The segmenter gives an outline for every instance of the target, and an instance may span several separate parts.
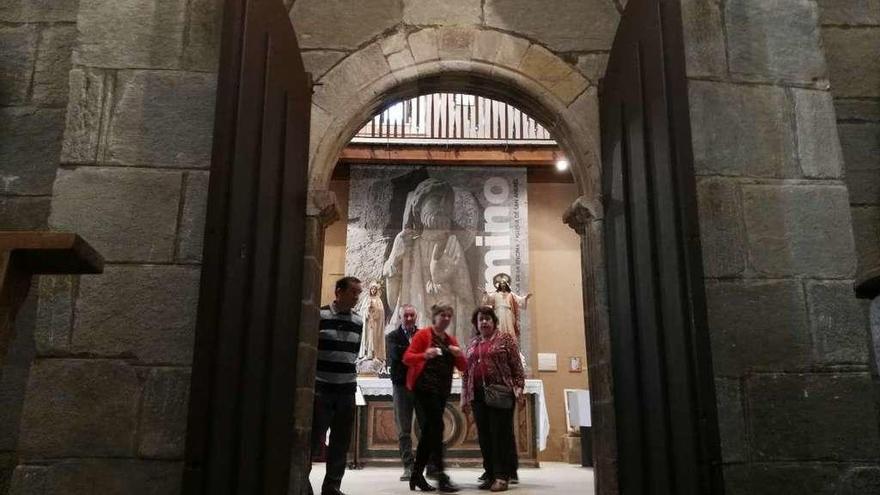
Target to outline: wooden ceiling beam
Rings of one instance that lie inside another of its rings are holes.
[[[471,166],[512,166],[553,167],[558,159],[563,156],[558,147],[510,147],[465,145],[449,146],[420,146],[416,147],[401,145],[349,145],[340,153],[339,162],[353,164],[418,164]]]
[[[333,174],[333,180],[348,180],[350,176],[350,165],[420,165],[443,166],[500,167],[521,167],[527,169],[529,182],[570,183],[574,182],[570,171],[560,172],[555,169],[555,162],[564,156],[558,147],[522,146],[503,148],[497,146],[481,146],[469,145],[445,146],[349,145],[342,152]]]

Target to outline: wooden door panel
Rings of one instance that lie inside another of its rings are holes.
[[[228,494],[287,493],[295,387],[296,351],[298,345],[308,168],[308,139],[311,80],[304,70],[293,29],[281,0],[231,0],[226,2],[205,238],[187,437],[184,494]]]
[[[607,73],[600,90],[606,242],[615,402],[618,429],[619,483],[622,494],[674,494],[721,493],[720,456],[711,361],[707,329],[695,197],[680,12],[677,0],[631,0],[627,6],[610,55]]]

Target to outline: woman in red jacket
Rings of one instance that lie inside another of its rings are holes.
[[[436,489],[425,480],[423,472],[429,458],[434,461],[439,472],[438,479],[438,488],[443,492],[455,492],[459,490],[444,472],[442,439],[444,426],[443,415],[450,392],[454,366],[463,372],[467,365],[462,351],[456,339],[445,331],[453,320],[453,307],[445,304],[436,304],[431,309],[433,325],[416,332],[402,360],[408,366],[407,379],[407,388],[413,392],[421,428],[421,432],[410,482],[410,490],[432,491]]]

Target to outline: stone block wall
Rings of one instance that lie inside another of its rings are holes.
[[[49,211],[52,186],[57,168],[67,99],[67,75],[71,65],[71,51],[76,35],[75,25],[78,0],[63,0],[56,2],[33,2],[25,0],[3,0],[0,4],[0,52],[4,53],[0,61],[0,222],[4,229],[45,229]]]
[[[568,61],[595,83],[604,72],[604,66],[623,7],[617,0],[547,0],[539,10],[532,0],[451,0],[440,2],[425,0],[297,0],[293,5],[291,13],[308,70],[318,79],[345,57],[374,40],[385,37],[391,31],[405,27],[409,30],[432,26],[477,26],[511,33],[537,43]]]
[[[51,228],[77,230],[107,258],[107,272],[99,277],[46,277],[39,282],[32,364],[21,416],[19,464],[12,478],[11,493],[176,493],[179,484],[212,129],[221,0],[0,0],[0,42],[3,48],[0,108],[16,125],[0,133],[0,160],[2,187],[1,201],[15,205],[42,204]],[[880,435],[870,373],[864,309],[850,296],[860,232],[853,237],[851,218],[876,213],[870,208],[850,209],[869,180],[844,181],[843,170],[869,172],[876,103],[869,94],[873,76],[846,78],[851,94],[829,94],[828,74],[856,48],[872,41],[845,38],[836,57],[828,33],[836,29],[845,37],[872,30],[824,27],[826,62],[815,0],[683,0],[702,237],[728,493],[862,493],[877,476]],[[358,71],[338,71],[339,77],[407,68],[422,60],[460,59],[466,51],[481,61],[503,60],[508,67],[541,74],[540,84],[571,96],[567,113],[586,113],[605,64],[623,4],[614,0],[554,0],[539,3],[527,0],[297,0],[291,10],[308,68],[318,79],[344,62]],[[320,206],[310,219],[305,279],[319,281],[323,214]],[[324,130],[336,110],[326,85],[315,92],[329,104],[313,111],[313,129]],[[315,358],[310,335],[304,335],[298,363],[305,367]],[[304,294],[303,328],[314,328],[314,297]],[[301,445],[307,432],[309,411],[299,409],[296,436]],[[865,0],[858,23],[870,19],[876,2]],[[68,70],[58,55],[65,45],[75,50]],[[303,379],[296,392],[309,396],[312,384]],[[835,126],[833,103],[843,122]],[[52,175],[21,175],[39,169]],[[291,483],[303,482],[296,470]]]
[[[75,231],[91,243],[107,260],[103,276],[42,277],[35,291],[37,296],[34,352],[19,421],[18,466],[12,475],[10,493],[145,493],[175,493],[179,492],[207,190],[220,34],[221,0],[60,0],[0,1],[0,19],[23,24],[0,26],[1,42],[15,48],[14,57],[5,56],[0,95],[4,111],[16,119],[0,119],[10,130],[0,131],[0,165],[22,176],[13,180],[4,170],[4,192],[44,201],[45,217],[37,227]],[[31,22],[40,14],[48,16],[41,25]],[[21,138],[8,146],[6,137]]]
[[[18,434],[24,396],[30,368],[35,352],[33,333],[37,294],[32,293],[20,311],[14,326],[15,334],[11,342],[0,373],[0,494],[7,493],[10,480],[17,463]]]
[[[845,127],[835,125],[835,58],[833,45],[820,27],[819,6],[813,0],[683,0],[690,104],[710,333],[712,342],[727,494],[797,493],[836,494],[872,493],[865,486],[880,473],[880,424],[869,364],[869,342],[865,307],[854,297],[853,282],[857,267],[856,247],[865,244],[854,240],[851,202],[857,202],[864,179],[854,183],[848,180],[851,149]],[[853,41],[840,50],[865,64],[877,59],[877,50],[856,55]],[[829,59],[823,56],[823,33]]]
[[[3,230],[46,230],[49,215],[53,182],[57,171],[67,98],[67,75],[71,65],[71,52],[76,33],[75,25],[77,0],[62,0],[55,2],[30,2],[23,0],[2,0],[0,4],[0,126],[0,225]],[[30,300],[21,311],[15,326],[15,336],[0,372],[0,445],[0,493],[5,493],[16,461],[15,451],[18,443],[18,425],[28,372],[34,353],[33,335],[36,297],[32,293]]]

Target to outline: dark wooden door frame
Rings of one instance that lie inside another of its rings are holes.
[[[283,494],[287,492],[293,419],[296,360],[300,317],[308,171],[311,80],[304,70],[292,24],[281,0],[226,0],[224,10],[223,31],[208,204],[187,431],[183,493],[212,495],[235,494]]]
[[[620,493],[627,495],[656,494],[719,494],[723,492],[720,449],[698,225],[681,12],[678,0],[630,0],[618,29],[605,76],[599,89],[603,156],[603,194],[610,325]]]

